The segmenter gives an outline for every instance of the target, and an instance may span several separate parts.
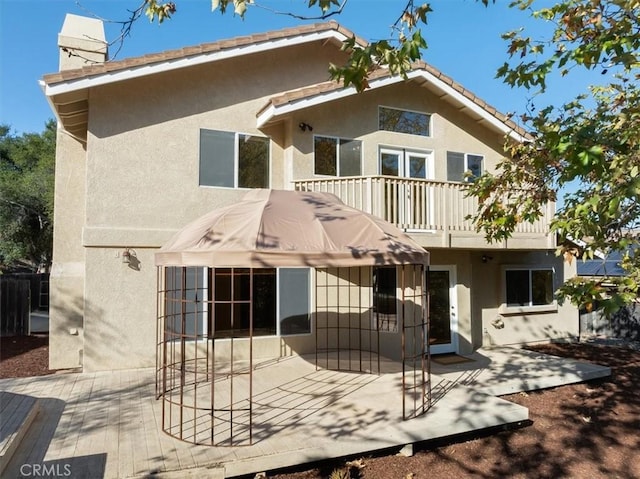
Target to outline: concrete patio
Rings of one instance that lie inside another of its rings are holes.
[[[0,380],[2,410],[0,442],[24,434],[10,459],[4,458],[2,477],[32,477],[37,469],[48,477],[100,478],[151,477],[169,478],[188,477],[222,478],[254,473],[329,458],[356,455],[389,448],[410,450],[414,443],[505,425],[521,423],[528,420],[527,409],[499,398],[495,395],[568,384],[610,375],[610,368],[509,348],[496,348],[477,352],[468,358],[446,364],[433,363],[433,407],[420,418],[403,421],[400,385],[402,376],[399,363],[381,360],[382,374],[372,375],[316,369],[311,358],[290,357],[256,366],[254,377],[254,445],[227,447],[196,446],[174,439],[161,431],[162,403],[155,399],[155,374],[152,368],[91,373],[58,374],[39,377]],[[30,423],[22,432],[14,430],[17,414],[30,414]],[[5,414],[5,404],[14,404],[14,412]],[[25,411],[17,412],[23,402]]]

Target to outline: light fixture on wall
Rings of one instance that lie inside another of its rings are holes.
[[[129,265],[131,262],[132,255],[132,251],[128,248],[124,248],[126,249],[122,252],[122,263],[125,264]]]
[[[141,263],[138,258],[136,251],[128,247],[126,247],[122,253],[121,258],[122,256],[122,263],[127,265],[131,269],[138,271],[140,271],[141,267]]]
[[[483,254],[481,258],[481,260],[483,263],[487,263],[488,261],[493,260],[493,257],[489,256],[485,254]]]
[[[299,126],[300,130],[304,132],[309,131],[313,131],[313,127],[307,123],[303,122],[300,122],[298,126]]]

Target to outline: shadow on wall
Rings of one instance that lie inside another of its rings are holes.
[[[54,301],[51,305],[51,316],[56,319],[50,322],[50,360],[54,369],[61,369],[81,367],[85,364],[85,359],[89,357],[104,362],[102,358],[95,355],[104,355],[105,351],[111,356],[116,357],[126,353],[125,346],[122,336],[126,331],[110,328],[101,327],[98,329],[100,318],[104,317],[105,311],[82,297],[75,296],[72,300],[68,300],[62,302]],[[63,298],[70,298],[71,289],[61,288],[58,295]],[[149,352],[149,356],[153,357],[155,351],[152,347]],[[92,318],[88,324],[86,318]],[[62,361],[64,366],[58,366]]]

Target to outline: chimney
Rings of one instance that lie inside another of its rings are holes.
[[[79,68],[97,63],[102,63],[107,60],[108,52],[107,43],[105,37],[103,22],[97,19],[79,16],[67,13],[61,31],[58,36],[58,45],[60,50],[59,67],[59,71]]]

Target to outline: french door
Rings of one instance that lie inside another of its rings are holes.
[[[427,337],[431,348],[431,354],[437,354],[457,352],[457,312],[456,283],[456,267],[452,265],[445,266],[433,265],[429,267],[428,273],[429,313],[430,317],[429,332]]]
[[[385,219],[405,229],[426,229],[433,217],[433,195],[432,186],[424,182],[414,181],[404,181],[387,183],[385,194],[385,207],[386,215]],[[402,178],[422,180],[433,179],[433,161],[431,152],[386,148],[380,148],[380,174],[386,176],[393,176]]]
[[[380,171],[381,175],[402,177],[406,178],[433,179],[433,168],[431,164],[431,152],[418,152],[409,150],[401,149],[382,148],[380,151]]]

